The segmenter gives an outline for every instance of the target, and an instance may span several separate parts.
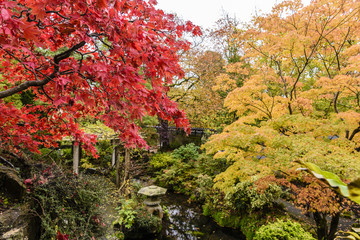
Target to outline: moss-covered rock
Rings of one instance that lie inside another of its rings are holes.
[[[26,188],[22,181],[15,170],[11,168],[3,166],[0,166],[0,192],[4,193],[12,198],[19,199],[17,200],[22,199],[26,191]]]
[[[39,239],[40,228],[39,219],[33,214],[30,213],[31,209],[28,204],[25,204],[20,207],[8,209],[0,214],[0,239],[7,240],[25,240],[23,239],[34,240]]]
[[[242,212],[244,213],[231,213],[223,211],[218,211],[215,209],[211,209],[209,206],[205,205],[203,207],[203,214],[206,216],[211,216],[217,224],[223,227],[231,228],[236,229],[240,229],[242,233],[246,236],[246,239],[250,240],[254,238],[255,234],[260,227],[264,225],[269,221],[273,220],[277,218],[281,219],[286,217],[283,211],[281,211],[274,209],[274,211],[269,213],[269,212],[265,213],[261,212],[248,213]]]

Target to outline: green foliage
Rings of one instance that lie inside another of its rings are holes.
[[[36,104],[35,103],[35,99],[34,101],[35,93],[34,95],[33,90],[29,90],[27,91],[23,91],[20,95],[20,99],[23,106],[30,105]]]
[[[30,194],[31,199],[35,199],[36,208],[41,218],[41,239],[53,239],[56,235],[56,228],[62,233],[68,235],[72,238],[83,239],[89,239],[93,237],[98,237],[103,235],[104,227],[101,217],[101,212],[99,208],[106,190],[106,184],[96,179],[88,177],[80,178],[71,173],[65,173],[54,166],[41,170],[41,172],[35,173],[33,178],[27,180],[28,186],[31,191]]]
[[[240,180],[255,176],[271,174],[272,170],[286,170],[295,166],[293,160],[301,160],[305,162],[311,162],[316,164],[324,170],[333,172],[343,178],[351,179],[360,174],[360,170],[358,162],[358,153],[353,149],[357,146],[352,142],[344,138],[329,140],[328,137],[336,135],[339,136],[340,123],[336,123],[332,124],[332,120],[322,119],[318,120],[299,115],[285,115],[271,121],[264,122],[259,126],[249,126],[244,119],[239,120],[227,127],[223,133],[212,136],[204,146],[208,154],[214,155],[214,158],[226,158],[228,162],[232,164],[223,174],[217,177],[216,184],[220,184],[223,189],[233,185],[237,178]],[[258,157],[264,156],[266,158],[258,159]]]
[[[191,235],[196,237],[199,238],[203,237],[205,234],[203,232],[197,231],[193,231],[192,230]]]
[[[115,236],[117,240],[124,240],[125,238],[125,237],[124,233],[120,231],[116,231],[114,234],[114,238]]]
[[[133,227],[136,231],[140,231],[142,230],[150,232],[158,232],[161,230],[162,224],[161,219],[151,214],[147,211],[143,205],[142,204],[140,208],[138,208],[137,213]]]
[[[269,184],[261,179],[256,180],[255,178],[247,181],[240,181],[231,188],[228,189],[226,193],[221,189],[214,187],[210,189],[206,197],[205,205],[203,207],[203,214],[207,216],[211,216],[220,226],[234,228],[240,228],[243,233],[245,234],[247,239],[252,239],[257,229],[264,224],[271,220],[270,217],[285,218],[285,212],[282,206],[276,203],[276,200],[280,198],[283,194],[282,188],[274,183]]]
[[[203,200],[205,200],[210,193],[211,195],[211,191],[213,184],[213,177],[209,176],[210,175],[200,173],[197,177],[194,182],[194,184],[196,187],[191,195],[192,199]]]
[[[23,107],[21,100],[21,95],[19,94],[15,94],[8,97],[4,98],[4,102],[7,103],[12,103],[15,107],[21,109],[19,108]],[[2,91],[7,88],[7,87],[11,85],[6,83],[7,82],[4,82],[0,83],[0,90]],[[0,74],[0,79],[1,81],[2,77]]]
[[[151,127],[155,126],[159,124],[158,118],[157,117],[146,115],[148,116],[144,116],[142,119],[141,126],[144,126]]]
[[[120,226],[120,228],[125,235],[125,236],[130,235],[141,236],[141,234],[160,232],[161,228],[161,220],[157,217],[151,214],[145,209],[144,205],[140,203],[134,198],[129,200],[122,199],[120,202],[121,206],[117,208],[118,213],[115,220],[113,222],[113,226]]]
[[[73,159],[72,149],[70,148],[65,148],[60,150],[61,152],[61,158],[59,162],[59,165],[63,165],[70,166],[72,165]]]
[[[266,189],[259,191],[253,181],[242,181],[235,186],[232,192],[230,192],[226,195],[225,200],[231,203],[234,209],[239,210],[243,212],[247,212],[251,213],[251,212],[260,210],[264,211],[269,209],[274,206],[275,200],[279,199],[282,194],[282,188],[274,184],[270,184]]]
[[[241,228],[241,222],[242,216],[240,215],[229,215],[224,212],[220,211],[216,212],[215,212],[211,215],[218,224],[223,227],[237,228]]]
[[[0,210],[9,208],[12,204],[9,202],[9,198],[8,197],[3,194],[5,193],[0,193]]]
[[[171,188],[175,191],[181,193],[191,195],[195,187],[193,179],[197,176],[194,166],[193,162],[191,163],[181,162],[180,160],[176,159],[174,163],[168,168],[163,170],[156,178],[157,182],[161,185],[171,189]]]
[[[41,148],[39,154],[34,153],[33,155],[32,153],[32,157],[35,161],[44,160],[42,161],[51,160],[47,162],[50,164],[54,162],[58,162],[59,163],[65,158],[64,154],[64,150],[60,150],[45,148]],[[67,157],[72,160],[72,155],[70,158],[71,152],[65,157]]]
[[[87,153],[83,148],[81,154],[81,163],[80,167],[84,169],[91,168],[107,168],[111,163],[112,154],[113,150],[113,146],[110,140],[99,140],[95,146],[98,153],[98,157],[95,157]],[[59,145],[59,149],[52,149],[44,148],[40,149],[41,154],[33,154],[35,160],[42,160],[49,159],[48,164],[55,162],[62,166],[68,166],[68,167],[72,166],[73,156],[71,145],[72,143],[69,141],[62,141]]]
[[[109,140],[113,138],[116,134],[115,134],[114,130],[113,130],[105,125],[100,121],[94,121],[94,119],[88,119],[87,121],[83,121],[82,123],[82,127],[85,132],[89,134],[93,134],[97,135],[98,140]]]
[[[20,109],[21,108],[24,106],[28,105],[32,105],[35,103],[34,98],[35,95],[32,90],[26,90],[28,91],[24,91],[19,94],[15,94],[11,96],[4,98],[4,102],[8,103],[12,102],[15,107]],[[8,85],[6,84],[0,84],[0,90],[2,90],[4,86]],[[1,76],[0,78],[1,80]]]
[[[357,145],[347,139],[340,137],[329,140],[329,136],[339,136],[341,122],[337,122],[332,119],[317,119],[299,114],[289,115],[285,114],[266,122],[262,122],[258,125],[248,125],[255,119],[243,117],[226,128],[222,133],[212,136],[204,146],[208,154],[214,155],[214,159],[226,159],[230,166],[214,178],[214,188],[225,195],[224,199],[214,194],[215,201],[222,201],[222,204],[215,204],[212,208],[217,208],[223,211],[234,209],[255,211],[262,208],[266,209],[271,208],[275,199],[281,195],[281,189],[266,192],[262,186],[260,191],[254,191],[259,186],[251,186],[252,179],[258,179],[256,185],[261,185],[260,179],[272,176],[272,183],[277,181],[274,176],[274,172],[280,170],[288,175],[294,170],[297,164],[293,160],[300,160],[313,163],[325,170],[336,174],[342,179],[354,179],[360,172],[358,161],[358,152],[354,150]],[[339,198],[316,183],[313,179],[301,178],[291,179],[290,177],[285,180],[283,185],[287,187],[293,183],[294,203],[303,206],[304,211],[308,210],[320,212],[325,215],[335,213],[341,210],[342,205],[338,202]],[[236,186],[242,191],[236,191]]]
[[[191,143],[184,146],[182,146],[174,150],[172,154],[175,159],[180,160],[187,162],[191,160],[195,160],[198,158],[199,154],[199,150],[200,148],[193,143]]]
[[[221,195],[217,196],[218,197],[211,196],[212,199],[207,202],[203,207],[203,214],[207,216],[211,216],[220,226],[229,228],[240,229],[247,239],[251,240],[254,236],[256,231],[263,225],[269,222],[273,221],[277,218],[281,219],[287,217],[281,209],[274,208],[267,212],[260,211],[255,213],[250,213],[242,211],[227,209],[227,206],[225,205],[225,201],[221,200]],[[214,202],[216,203],[214,206]]]
[[[143,138],[147,143],[150,146],[154,146],[158,144],[158,135],[157,130],[152,126],[155,126],[159,124],[157,117],[147,115],[142,118],[142,122],[138,121],[137,122],[138,125],[142,128],[141,130],[141,134]]]
[[[226,159],[222,158],[216,159],[212,158],[212,157],[205,154],[200,154],[197,163],[197,167],[201,173],[201,174],[210,176],[212,179],[218,174],[226,170],[228,166]]]
[[[83,169],[92,168],[105,168],[109,166],[111,162],[113,147],[110,140],[100,140],[96,144],[96,148],[98,153],[98,157],[95,157],[87,153],[83,148],[81,154],[81,166]],[[43,148],[40,149],[41,154],[32,154],[34,160],[43,160],[47,159],[49,164],[54,162],[62,166],[72,166],[73,157],[72,152],[71,145],[71,141],[63,141],[59,143],[59,149],[55,149]]]
[[[118,211],[116,220],[113,221],[113,225],[119,224],[120,226],[124,226],[125,228],[130,229],[133,225],[135,220],[136,212],[134,209],[134,204],[135,204],[134,200],[123,200],[125,199],[121,200],[121,206],[115,209]]]
[[[88,159],[81,159],[81,168],[86,169],[90,168],[94,168],[95,166],[93,164],[88,161]]]
[[[152,156],[150,162],[149,162],[152,167],[157,170],[163,169],[167,167],[173,163],[174,161],[173,157],[171,153],[167,153],[166,152],[162,153],[159,153]]]
[[[316,239],[311,236],[311,234],[307,232],[303,229],[299,223],[288,220],[287,221],[277,220],[276,222],[261,226],[256,232],[254,238],[254,240],[314,240]]]
[[[113,145],[112,145],[110,140],[99,140],[96,144],[96,148],[98,153],[98,157],[96,158],[82,150],[82,157],[81,162],[83,163],[82,167],[85,168],[89,168],[100,167],[105,168],[111,163],[111,159],[113,150]]]
[[[214,176],[218,173],[225,170],[227,166],[224,160],[216,160],[204,154],[200,153],[199,147],[192,143],[174,150],[172,153],[159,153],[154,156],[150,162],[151,165],[158,171],[156,174],[156,179],[159,184],[180,193],[186,194],[190,196],[192,200],[199,201],[204,200],[211,190],[213,183]]]

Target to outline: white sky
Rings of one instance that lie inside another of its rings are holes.
[[[236,16],[237,20],[244,22],[248,22],[255,13],[266,13],[270,12],[273,5],[282,1],[280,0],[157,0],[158,2],[157,7],[168,13],[175,13],[184,20],[190,20],[195,24],[205,28],[209,28],[213,27],[216,21],[221,18],[223,12],[228,13],[230,17]],[[304,4],[309,3],[311,0],[303,0]]]

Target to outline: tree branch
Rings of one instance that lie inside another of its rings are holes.
[[[360,126],[354,130],[349,138],[350,141],[354,138],[356,134],[360,132]]]
[[[0,92],[0,99],[7,97],[22,91],[28,88],[35,86],[37,87],[45,85],[49,82],[56,77],[59,72],[60,67],[59,66],[60,61],[61,61],[69,57],[75,51],[79,49],[85,45],[85,41],[80,42],[80,43],[75,45],[71,48],[62,53],[58,54],[54,56],[54,69],[52,73],[48,76],[41,80],[29,81],[22,83],[21,84],[17,86]]]
[[[334,96],[333,102],[334,106],[334,109],[336,113],[339,113],[337,106],[337,102],[340,92],[341,91],[339,91],[335,93]]]

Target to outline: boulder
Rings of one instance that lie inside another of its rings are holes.
[[[0,213],[0,239],[5,240],[34,240],[39,239],[40,229],[40,220],[36,216],[29,214],[29,206],[27,205],[20,206],[22,207],[10,209],[6,211]]]
[[[29,240],[29,239],[27,235],[27,227],[26,225],[22,225],[20,226],[12,229],[4,233],[1,237],[1,239],[6,240]]]
[[[26,186],[25,186],[15,170],[15,169],[3,166],[0,166],[0,191],[5,194],[12,198],[17,199],[19,200],[23,198],[23,197],[26,192]]]

